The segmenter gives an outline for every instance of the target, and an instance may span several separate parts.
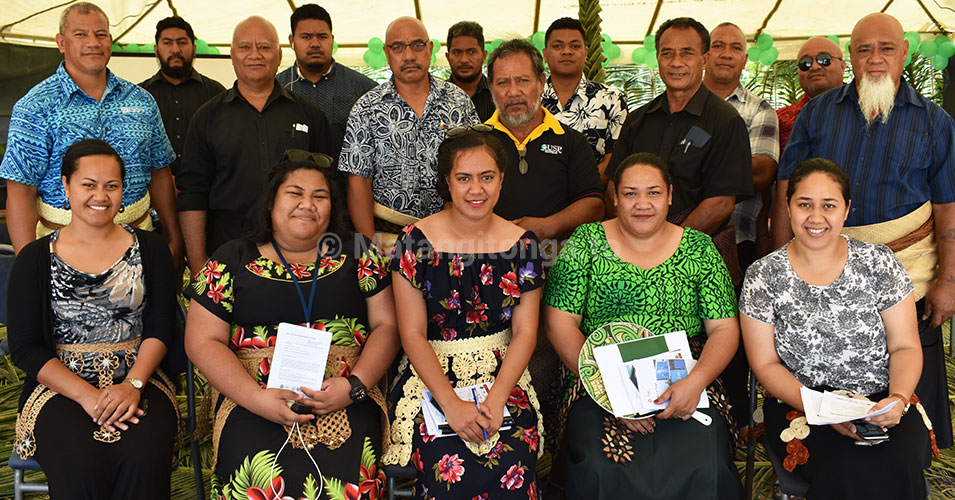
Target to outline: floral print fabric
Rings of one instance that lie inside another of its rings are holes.
[[[892,251],[885,246],[866,243],[844,236],[848,243],[848,258],[842,274],[828,286],[815,286],[805,283],[793,270],[787,255],[788,244],[754,263],[747,272],[740,298],[740,312],[761,322],[775,324],[774,340],[780,359],[799,381],[808,387],[827,386],[843,389],[860,394],[871,394],[888,388],[888,357],[885,328],[880,313],[896,305],[911,293],[914,287],[905,270]]]

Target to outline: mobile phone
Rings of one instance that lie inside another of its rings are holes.
[[[888,440],[889,438],[886,432],[881,427],[865,421],[863,420],[855,420],[852,422],[855,426],[857,435],[866,441],[879,441]]]
[[[296,402],[291,405],[290,408],[292,411],[298,414],[307,415],[314,413],[311,408],[302,404]]]

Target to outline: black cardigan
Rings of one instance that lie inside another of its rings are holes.
[[[11,356],[13,363],[27,373],[19,404],[20,409],[38,384],[36,377],[41,368],[51,359],[57,357],[53,333],[53,316],[51,304],[51,271],[50,236],[46,236],[25,246],[14,261],[8,284],[8,336]],[[133,229],[140,244],[143,269],[146,303],[143,316],[143,328],[142,339],[157,338],[168,346],[173,342],[175,323],[175,274],[170,253],[163,237],[155,233]]]

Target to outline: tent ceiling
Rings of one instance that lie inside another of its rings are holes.
[[[618,62],[628,62],[631,51],[662,22],[672,17],[692,16],[710,28],[723,21],[735,22],[751,37],[765,24],[763,31],[774,36],[782,58],[791,57],[807,37],[818,35],[837,35],[846,40],[855,21],[866,13],[883,9],[898,18],[906,30],[923,32],[925,38],[940,30],[931,19],[936,19],[946,31],[955,30],[955,0],[609,0],[602,3],[602,31],[608,33],[623,50]],[[546,28],[552,20],[565,16],[577,17],[577,2],[565,0],[484,0],[466,3],[446,0],[381,0],[361,1],[347,0],[335,2],[321,2],[331,13],[336,40],[340,47],[335,57],[346,64],[360,65],[368,40],[374,36],[382,37],[389,21],[401,15],[416,15],[424,21],[432,38],[442,40],[453,23],[467,18],[484,25],[486,39],[524,37]],[[198,37],[226,53],[233,27],[241,19],[256,13],[274,22],[284,42],[289,30],[288,22],[292,7],[293,0],[231,0],[218,6],[205,2],[174,0],[98,0],[110,18],[112,34],[122,43],[152,44],[157,21],[176,12],[192,24]],[[0,15],[0,40],[14,43],[51,44],[57,28],[59,12],[70,2],[39,0],[6,0]],[[652,27],[650,22],[657,7],[659,12]]]

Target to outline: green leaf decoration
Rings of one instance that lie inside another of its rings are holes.
[[[333,477],[324,477],[325,488],[325,492],[329,499],[330,500],[347,500],[344,493],[344,485],[341,480]]]
[[[303,487],[303,494],[307,499],[312,500],[318,500],[319,496],[318,484],[313,474],[309,474],[306,478]]]
[[[602,10],[599,0],[578,0],[578,18],[584,28],[584,39],[588,54],[584,66],[584,74],[586,78],[593,81],[602,82],[607,78],[603,63],[606,59],[601,46],[603,39],[601,35],[601,19],[600,14]]]
[[[257,486],[264,489],[269,487],[271,483],[270,471],[275,455],[268,450],[262,450],[251,458],[246,457],[238,471],[236,471],[229,483],[224,489],[231,489],[235,500],[246,500],[246,492],[250,487]],[[276,464],[274,472],[276,476],[281,475],[282,469],[280,465]]]
[[[369,471],[376,466],[377,461],[372,443],[369,437],[365,435],[361,458],[361,464],[366,467]],[[375,479],[373,478],[367,478],[370,479]]]

